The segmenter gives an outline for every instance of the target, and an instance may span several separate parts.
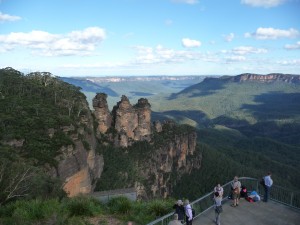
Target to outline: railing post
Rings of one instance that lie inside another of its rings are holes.
[[[293,204],[294,192],[291,192],[291,200],[290,205],[293,206]]]

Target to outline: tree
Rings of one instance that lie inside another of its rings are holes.
[[[0,162],[0,206],[14,199],[24,197],[28,195],[32,184],[31,180],[35,177],[35,171],[34,167],[27,165],[21,160],[14,162],[6,158],[2,158]]]

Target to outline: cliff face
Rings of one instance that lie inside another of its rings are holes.
[[[275,73],[266,75],[262,75],[246,73],[247,74],[242,74],[234,77],[233,80],[234,82],[252,81],[269,82],[280,81],[288,83],[300,83],[300,76],[298,75],[294,75]]]
[[[105,134],[110,127],[114,128],[117,133],[114,138],[115,147],[116,146],[126,147],[131,145],[135,141],[150,140],[151,128],[151,112],[150,105],[147,99],[139,99],[137,104],[133,106],[131,104],[127,97],[123,95],[121,99],[113,109],[111,113],[110,113],[108,108],[106,99],[106,95],[102,93],[98,93],[93,100],[93,106],[95,110],[95,117],[98,124],[98,130],[101,134]]]
[[[117,104],[113,109],[109,117],[105,101],[106,97],[102,94],[97,94],[92,102],[102,102],[101,105],[105,105],[105,110],[100,111],[106,115],[100,115],[99,104],[94,104],[95,112],[95,117],[99,124],[98,128],[98,132],[109,139],[109,140],[116,147],[129,147],[123,152],[130,155],[130,146],[137,141],[147,141],[149,144],[148,148],[152,149],[150,153],[145,152],[142,158],[135,158],[130,160],[136,160],[132,165],[140,165],[132,170],[138,171],[134,179],[128,179],[128,172],[121,170],[115,176],[125,176],[120,180],[135,180],[135,184],[124,184],[128,187],[134,185],[137,191],[138,198],[146,198],[161,197],[165,198],[171,195],[173,188],[176,183],[183,175],[188,174],[194,169],[198,169],[201,167],[202,155],[196,148],[197,136],[195,131],[191,129],[186,129],[180,128],[174,123],[169,121],[162,123],[158,121],[151,125],[151,107],[147,99],[141,98],[136,105],[132,105],[126,96],[122,96],[121,100]],[[103,121],[103,118],[112,118],[111,123],[111,127],[106,126],[110,121]],[[172,180],[172,176],[177,178]],[[156,146],[151,148],[150,146]],[[143,181],[142,183],[140,177]]]
[[[94,132],[90,132],[94,130],[93,125],[93,120],[91,114],[89,110],[87,110],[88,113],[84,116],[81,117],[80,124],[77,124],[76,129],[74,126],[64,127],[60,128],[72,138],[74,145],[64,146],[60,149],[61,154],[56,158],[58,165],[56,169],[52,168],[51,172],[53,176],[57,176],[65,181],[64,189],[68,194],[70,196],[74,196],[80,193],[91,193],[94,189],[94,180],[100,178],[103,168],[104,163],[102,155],[96,154],[96,140]],[[57,131],[51,130],[48,135],[52,135]]]
[[[196,142],[197,136],[195,132],[191,132],[193,133],[188,133],[179,135],[175,135],[173,139],[166,141],[165,145],[161,147],[153,154],[148,166],[142,172],[142,176],[149,178],[150,193],[141,192],[137,194],[141,198],[157,197],[161,197],[165,198],[170,196],[172,193],[172,189],[181,178],[183,176],[190,173],[194,169],[200,169],[201,166],[202,156],[203,155],[196,151]],[[143,190],[147,188],[143,188]]]

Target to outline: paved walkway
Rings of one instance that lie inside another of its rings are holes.
[[[282,204],[271,201],[267,203],[261,201],[252,203],[248,202],[245,199],[241,199],[239,206],[235,207],[231,207],[230,204],[233,203],[229,200],[223,203],[223,212],[221,215],[221,225],[300,225],[300,211],[286,206]],[[213,208],[201,215],[193,221],[193,225],[215,225],[214,220],[215,216]]]

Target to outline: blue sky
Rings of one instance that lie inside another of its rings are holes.
[[[33,71],[47,71],[59,76],[101,76],[124,75],[235,75],[248,72],[253,73],[266,74],[274,72],[296,74],[300,74],[300,0],[0,0],[0,68],[9,66],[26,73]]]

